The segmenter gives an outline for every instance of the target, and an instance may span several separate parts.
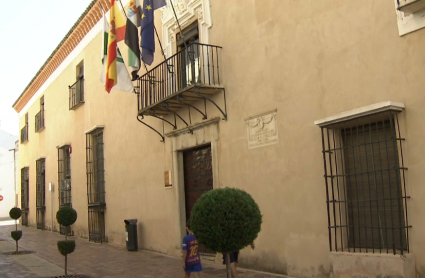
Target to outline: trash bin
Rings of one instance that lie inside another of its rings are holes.
[[[125,225],[126,231],[126,242],[127,250],[130,251],[136,251],[138,250],[137,231],[137,219],[127,219],[123,221],[127,224]]]

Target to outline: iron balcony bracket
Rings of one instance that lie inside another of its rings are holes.
[[[190,107],[191,107],[197,111],[202,115],[204,120],[207,119],[206,106],[205,108],[205,112],[200,111],[198,108],[184,101],[184,97],[178,96],[177,95],[176,100],[183,104],[187,105],[189,108],[189,115],[190,113]],[[205,102],[205,99],[204,100]]]
[[[164,108],[164,110],[174,114],[174,117],[176,117],[176,116],[182,121],[186,124],[187,127],[190,125],[178,114],[174,111],[170,109],[169,108],[169,104],[165,102],[160,105],[163,110]],[[177,125],[176,125],[174,129],[177,129]],[[191,132],[192,134],[192,131]]]
[[[225,90],[226,89],[222,88],[223,92],[224,104],[224,112],[218,105],[218,104],[211,99],[203,95],[194,88],[192,91],[195,94],[199,96],[205,100],[207,100],[211,102],[222,114],[223,116],[223,120],[227,120],[227,110],[226,101]],[[199,88],[198,90],[200,90]]]
[[[149,116],[151,116],[161,120],[167,123],[172,126],[174,130],[177,129],[176,117],[174,115],[174,124],[167,120],[161,117],[157,116],[154,110],[148,110],[149,112]]]
[[[137,120],[149,128],[157,133],[161,138],[160,142],[165,142],[165,137],[159,132],[154,128],[151,126],[142,121],[144,118],[144,116],[137,116]],[[141,117],[141,119],[138,118]]]

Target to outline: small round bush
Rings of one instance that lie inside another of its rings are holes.
[[[16,220],[20,218],[22,214],[22,213],[21,209],[17,207],[13,207],[9,212],[9,216],[13,219]]]
[[[11,237],[16,241],[20,240],[22,236],[22,231],[18,230],[20,231],[11,231]]]
[[[64,256],[65,256],[73,252],[74,252],[76,245],[74,240],[68,240],[66,241],[58,241],[57,244],[58,249],[60,253]]]
[[[66,227],[71,225],[76,221],[77,217],[77,213],[73,208],[66,206],[64,206],[59,209],[56,215],[57,222],[61,225]]]
[[[198,241],[210,249],[221,253],[238,251],[252,243],[257,236],[261,229],[262,217],[259,207],[253,199],[250,194],[242,190],[233,188],[225,188],[223,189],[214,189],[202,195],[197,201],[192,209],[191,218],[191,229],[195,234]]]

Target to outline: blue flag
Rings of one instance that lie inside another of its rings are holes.
[[[141,18],[141,41],[140,45],[142,49],[142,61],[147,64],[151,65],[154,59],[155,46],[154,25],[154,10],[162,7],[166,4],[165,0],[143,0],[143,4]]]

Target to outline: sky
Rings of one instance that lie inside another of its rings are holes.
[[[12,106],[44,63],[52,53],[80,16],[86,9],[93,0],[74,0],[70,1],[60,0],[22,0],[18,1],[0,0],[0,17],[2,22],[0,25],[0,52],[2,56],[2,64],[0,68],[0,129],[1,129],[13,135],[19,135],[19,120],[17,112],[12,107]]]

